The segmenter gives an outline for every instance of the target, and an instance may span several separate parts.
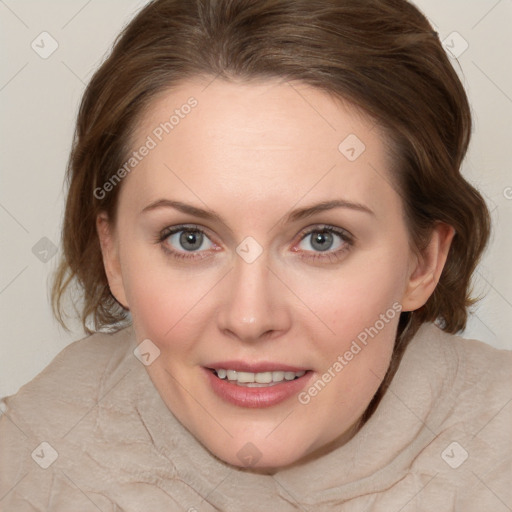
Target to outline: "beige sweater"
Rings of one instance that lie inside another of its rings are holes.
[[[179,423],[160,398],[145,369],[132,353],[136,343],[131,327],[112,335],[97,334],[71,344],[38,376],[5,402],[0,423],[0,510],[8,512],[41,511],[91,512],[238,511],[300,511],[445,512],[510,512],[512,508],[512,379],[512,352],[496,350],[480,342],[446,334],[431,323],[421,327],[408,348],[392,384],[373,416],[347,444],[303,466],[278,471],[275,475],[262,475],[234,468],[215,458]]]

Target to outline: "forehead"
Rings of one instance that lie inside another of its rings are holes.
[[[212,201],[217,197],[239,195],[252,200],[253,205],[273,199],[294,204],[307,194],[309,201],[337,199],[340,192],[345,192],[349,199],[371,202],[378,208],[393,198],[386,137],[372,120],[348,103],[333,98],[321,90],[302,84],[275,80],[249,83],[211,80],[209,81],[188,81],[164,92],[155,98],[138,123],[132,145],[134,150],[148,143],[151,147],[127,180],[137,192],[135,200],[145,201],[176,189]],[[383,194],[383,187],[391,188]]]

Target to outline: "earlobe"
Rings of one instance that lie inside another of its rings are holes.
[[[122,305],[125,309],[129,309],[125,293],[122,276],[118,247],[110,221],[106,213],[102,212],[97,216],[96,223],[96,228],[100,244],[105,271],[109,285],[110,291],[118,303]]]
[[[424,305],[434,291],[440,278],[443,269],[446,262],[449,251],[455,232],[454,228],[447,224],[439,222],[433,227],[429,243],[425,249],[419,254],[415,255],[411,258],[411,262],[407,284],[402,303],[403,311],[413,311]]]

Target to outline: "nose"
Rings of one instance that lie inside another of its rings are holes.
[[[218,327],[224,335],[246,342],[250,342],[277,337],[289,330],[291,324],[290,311],[287,305],[286,289],[275,275],[275,271],[270,270],[265,252],[256,261],[248,263],[239,257],[235,258],[234,268],[225,279],[221,290],[222,302],[218,311],[217,320]]]

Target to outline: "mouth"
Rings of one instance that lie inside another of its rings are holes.
[[[208,368],[215,376],[221,380],[240,386],[253,388],[260,387],[269,387],[274,386],[283,382],[287,382],[299,379],[311,370],[301,370],[297,372],[280,370],[274,371],[256,372],[251,372],[239,371],[231,369],[220,369]]]
[[[311,380],[314,374],[313,370],[301,368],[285,367],[278,368],[276,364],[266,365],[258,365],[257,371],[248,371],[248,365],[237,364],[235,370],[231,364],[218,365],[216,364],[211,367],[203,367],[208,387],[223,401],[229,404],[247,408],[263,408],[276,405],[298,395]]]

